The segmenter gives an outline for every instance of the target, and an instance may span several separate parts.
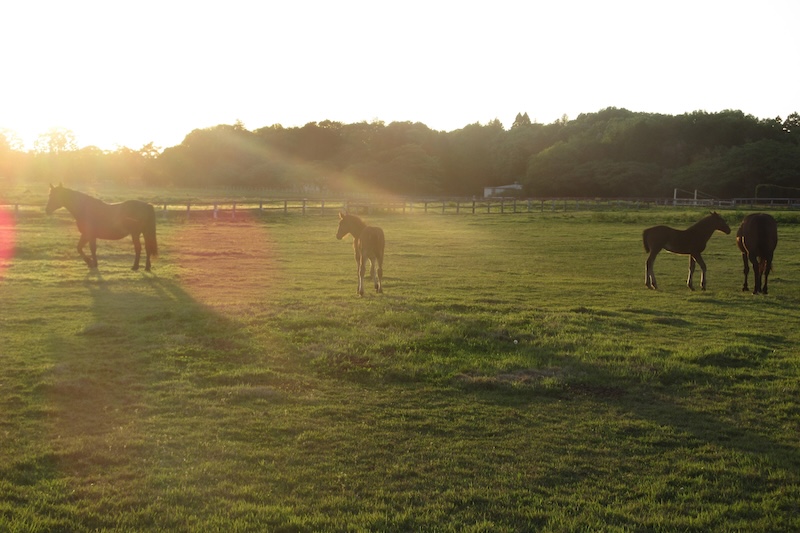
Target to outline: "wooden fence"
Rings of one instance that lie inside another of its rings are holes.
[[[783,209],[800,209],[800,199],[773,198],[767,199],[740,198],[729,200],[699,200],[694,203],[683,201],[677,204],[673,198],[644,198],[640,199],[624,198],[601,199],[587,198],[554,198],[532,199],[499,198],[451,199],[369,199],[280,199],[249,201],[189,202],[174,201],[153,202],[158,216],[163,219],[181,217],[189,218],[234,219],[256,215],[334,215],[340,211],[368,215],[386,213],[419,214],[502,214],[583,211],[636,210],[657,207],[701,207]],[[0,209],[14,212],[16,217],[44,215],[44,205],[16,204],[0,204]]]

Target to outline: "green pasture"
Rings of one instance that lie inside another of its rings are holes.
[[[388,236],[383,293],[358,298],[350,240],[335,240],[337,216],[239,216],[235,221],[177,217],[158,221],[160,255],[152,273],[131,272],[132,247],[128,241],[98,243],[99,271],[90,273],[74,251],[78,233],[67,212],[48,217],[35,213],[0,224],[0,347],[0,531],[733,531],[800,531],[800,214],[777,213],[780,237],[768,296],[742,293],[742,263],[733,238],[744,212],[723,212],[734,233],[713,235],[704,256],[708,265],[708,290],[692,292],[685,286],[688,259],[662,252],[655,264],[660,291],[646,290],[641,230],[658,222],[685,228],[705,214],[700,211],[653,209],[631,212],[482,215],[392,214],[367,217]]]

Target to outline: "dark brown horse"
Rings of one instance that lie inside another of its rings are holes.
[[[742,254],[744,269],[744,278],[743,291],[749,291],[748,284],[749,265],[752,264],[754,273],[754,287],[753,294],[768,294],[768,277],[771,270],[774,251],[778,243],[777,224],[774,218],[768,214],[757,213],[746,216],[738,229],[736,238],[738,247]],[[761,282],[762,274],[764,278],[763,287]]]
[[[719,230],[729,235],[731,229],[719,214],[713,212],[686,230],[678,230],[662,225],[651,227],[644,230],[643,235],[644,250],[649,253],[646,263],[646,287],[653,289],[658,289],[653,268],[653,264],[658,253],[663,249],[676,254],[689,255],[690,259],[687,286],[694,291],[692,280],[696,263],[700,266],[702,274],[701,279],[701,289],[706,290],[706,264],[700,255],[714,231]]]
[[[153,206],[145,202],[133,200],[115,204],[109,204],[80,192],[68,189],[60,185],[56,187],[50,185],[49,199],[45,210],[48,215],[62,207],[66,208],[74,217],[81,235],[77,247],[78,252],[90,269],[97,268],[96,247],[96,239],[117,240],[128,236],[132,237],[135,253],[135,259],[132,270],[138,270],[141,252],[140,235],[144,235],[146,255],[145,271],[151,271],[151,257],[157,257],[158,251],[157,246],[155,212]],[[87,256],[82,249],[89,242],[91,257]]]
[[[363,283],[366,270],[366,261],[369,260],[371,265],[370,274],[373,280],[376,291],[382,294],[382,281],[385,240],[384,233],[381,228],[367,225],[363,220],[356,216],[339,212],[340,219],[336,238],[340,240],[349,233],[354,237],[353,244],[358,275],[358,295],[363,297],[364,291]]]

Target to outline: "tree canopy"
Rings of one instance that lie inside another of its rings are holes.
[[[475,123],[450,132],[435,131],[420,123],[375,121],[346,124],[327,120],[290,128],[274,125],[248,131],[240,122],[191,131],[179,145],[160,149],[151,143],[137,150],[122,147],[110,153],[93,147],[77,148],[70,130],[52,130],[40,136],[33,151],[23,152],[13,133],[0,129],[0,180],[135,183],[181,187],[241,186],[300,192],[381,193],[415,196],[469,196],[482,194],[483,187],[522,183],[525,197],[661,197],[671,195],[674,188],[697,189],[717,197],[750,197],[765,191],[795,190],[800,174],[800,116],[796,111],[783,118],[764,120],[733,110],[711,113],[699,111],[675,116],[635,112],[618,108],[609,108],[548,124],[533,123],[526,112],[518,113],[512,127],[506,130],[498,119],[485,124]]]

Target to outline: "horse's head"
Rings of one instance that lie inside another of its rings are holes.
[[[339,223],[336,238],[340,240],[349,233],[356,237],[360,234],[360,231],[366,224],[357,216],[344,213],[340,211],[339,214]]]
[[[46,214],[50,215],[56,210],[64,206],[64,202],[63,195],[64,189],[61,184],[55,187],[51,183],[50,188],[48,202],[45,209]]]
[[[715,229],[723,232],[726,234],[731,234],[731,229],[722,217],[716,212],[712,212],[711,216],[714,222]]]
[[[350,232],[350,216],[340,211],[339,214],[339,223],[336,238],[340,240],[348,233]]]

